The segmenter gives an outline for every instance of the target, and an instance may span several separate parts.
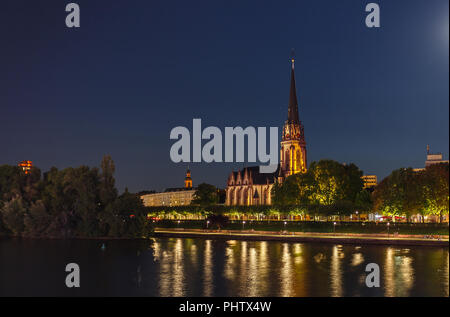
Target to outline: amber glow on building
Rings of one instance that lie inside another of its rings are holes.
[[[301,172],[305,173],[307,168],[306,151],[306,144],[304,134],[304,128],[302,123],[299,119],[298,107],[294,71],[294,59],[292,59],[291,80],[288,114],[288,118],[284,125],[282,133],[282,139],[280,153],[280,163],[281,167],[280,174],[281,178],[280,181],[288,176]]]
[[[184,187],[178,188],[169,188],[162,192],[141,195],[140,198],[142,199],[144,206],[148,207],[153,206],[181,206],[190,205],[195,193],[196,189],[192,185],[191,171],[188,168],[184,182]]]
[[[361,177],[364,183],[363,182],[363,186],[366,190],[366,188],[371,188],[376,187],[378,183],[377,182],[377,176],[375,175],[365,175]]]
[[[277,169],[274,173],[261,174],[258,166],[247,167],[239,171],[230,173],[227,181],[226,198],[226,205],[271,205],[272,201],[271,192],[273,185],[277,182],[282,183],[288,176],[299,173],[305,173],[307,170],[307,158],[306,145],[303,125],[299,118],[299,114],[294,71],[294,64],[295,60],[292,57],[290,89],[287,120],[285,121],[282,132],[282,138],[280,152],[280,162]]]
[[[24,174],[29,174],[31,169],[33,166],[32,161],[26,160],[20,162],[19,161],[18,166],[22,168],[22,170],[26,173]]]
[[[185,186],[186,189],[191,189],[192,187],[192,182],[191,173],[189,169],[188,169],[186,173],[185,182],[184,180]]]

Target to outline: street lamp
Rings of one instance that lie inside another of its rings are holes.
[[[207,229],[209,224],[209,219],[207,222]]]
[[[333,223],[334,229],[334,235],[335,233],[336,222]]]
[[[285,220],[284,222],[284,230],[286,230],[286,226],[287,222]]]
[[[358,221],[359,221],[359,215],[357,210],[356,213]]]
[[[388,221],[387,225],[388,235],[388,240],[389,238],[389,232],[390,224]]]
[[[245,223],[247,222],[243,221],[242,225],[243,223],[243,228],[244,230]]]

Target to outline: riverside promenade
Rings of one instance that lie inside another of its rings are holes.
[[[239,240],[260,241],[308,242],[325,243],[379,245],[426,246],[449,247],[449,235],[436,235],[430,236],[416,235],[376,234],[342,233],[323,233],[301,232],[283,232],[263,231],[241,230],[218,230],[196,229],[187,229],[179,228],[175,229],[161,228],[155,228],[154,237],[194,238],[213,239]]]

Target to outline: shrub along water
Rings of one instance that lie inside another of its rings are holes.
[[[152,232],[151,222],[147,221],[147,213],[139,197],[126,191],[122,195],[118,195],[113,174],[116,168],[110,156],[105,156],[101,163],[101,169],[84,166],[60,170],[53,168],[42,176],[40,170],[34,167],[27,175],[19,167],[4,165],[0,167],[0,234],[9,236],[66,238],[81,237],[127,237],[131,238],[146,237]]]

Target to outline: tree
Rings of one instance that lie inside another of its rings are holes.
[[[25,205],[23,199],[18,195],[5,203],[0,209],[0,213],[4,223],[5,227],[15,236],[20,236],[24,230],[24,218],[26,211]]]
[[[25,214],[24,223],[25,227],[24,234],[25,236],[36,237],[46,237],[49,233],[49,228],[51,227],[52,219],[47,211],[45,206],[41,200],[31,204],[29,209],[29,213]]]
[[[368,190],[364,189],[363,189],[356,195],[355,202],[355,206],[358,211],[363,212],[370,212],[373,208],[373,202],[371,194]]]
[[[218,203],[218,191],[216,187],[212,185],[204,183],[200,184],[199,184],[194,194],[193,200],[192,200],[191,204],[195,205],[208,206],[213,205]]]
[[[412,215],[423,212],[423,191],[420,184],[420,180],[421,174],[413,171],[411,168],[402,168],[393,171],[389,176],[382,180],[375,189],[373,195],[373,207],[375,212],[379,211],[384,214],[395,217],[404,215],[409,219]]]
[[[274,204],[280,206],[296,205],[299,206],[308,206],[308,209],[314,213],[328,215],[332,213],[338,213],[342,215],[350,213],[354,208],[355,201],[363,186],[363,182],[361,179],[362,173],[355,164],[346,165],[330,160],[320,160],[322,161],[312,163],[306,173],[300,173],[292,175],[286,178],[282,184],[275,184],[272,191]]]
[[[11,200],[15,196],[21,194],[21,170],[18,166],[2,165],[0,168],[0,207],[3,202]]]
[[[99,192],[101,204],[105,206],[114,201],[117,196],[117,190],[115,187],[115,180],[114,176],[115,170],[115,165],[110,155],[105,155],[101,162],[100,185]]]
[[[101,163],[101,170],[84,166],[59,170],[53,166],[42,178],[39,168],[34,168],[26,175],[19,167],[4,165],[0,166],[0,232],[8,235],[42,237],[85,237],[106,236],[147,237],[152,231],[152,227],[147,218],[147,212],[138,195],[132,194],[127,191],[118,198],[114,177],[115,167],[110,155],[105,155]]]
[[[428,215],[439,215],[439,222],[442,222],[442,217],[449,214],[449,163],[441,163],[439,164],[433,164],[427,167],[424,172],[421,173],[421,182],[424,213]]]
[[[126,237],[137,238],[146,237],[151,233],[153,229],[150,222],[147,218],[147,211],[138,195],[130,193],[126,190],[123,194],[117,197],[114,202],[107,207],[103,220],[107,226],[109,235],[117,237]]]

